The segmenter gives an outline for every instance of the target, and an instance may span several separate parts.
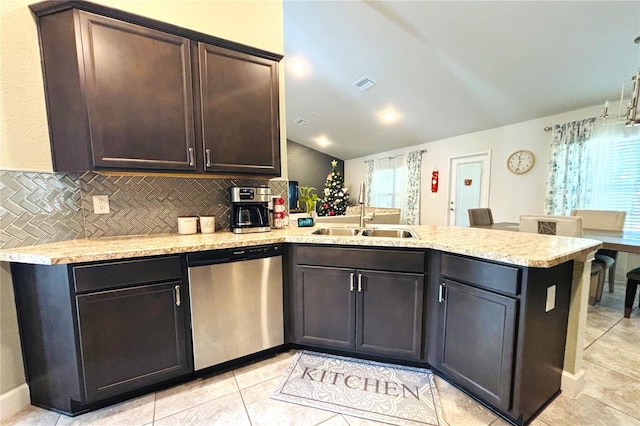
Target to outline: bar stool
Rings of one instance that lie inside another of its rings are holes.
[[[589,303],[590,305],[595,306],[597,297],[598,290],[602,290],[602,286],[600,285],[601,279],[604,273],[602,266],[594,261],[592,261],[591,264],[590,282]]]
[[[627,273],[627,281],[625,299],[624,318],[630,318],[630,316],[638,285],[640,284],[640,266]],[[640,308],[640,302],[639,305]]]

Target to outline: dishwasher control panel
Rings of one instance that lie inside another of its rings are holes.
[[[251,246],[247,247],[228,249],[212,250],[187,254],[186,258],[188,267],[199,266],[231,262],[276,256],[282,255],[284,247],[280,244],[273,244],[271,245]]]

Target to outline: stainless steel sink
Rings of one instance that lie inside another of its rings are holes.
[[[361,233],[362,236],[371,237],[378,237],[401,238],[416,238],[415,234],[410,230],[406,229],[364,229]]]
[[[311,232],[312,235],[335,236],[354,236],[373,237],[396,238],[417,238],[417,235],[412,230],[404,228],[365,228],[333,227],[322,227]]]
[[[337,227],[335,228],[320,228],[312,232],[313,235],[319,235],[340,236],[357,236],[360,230],[353,228],[341,228]]]

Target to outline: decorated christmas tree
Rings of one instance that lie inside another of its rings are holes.
[[[318,216],[331,216],[344,215],[349,202],[349,197],[347,189],[344,186],[344,178],[337,169],[337,161],[333,160],[331,163],[332,168],[326,179],[323,195],[321,199],[318,203]]]

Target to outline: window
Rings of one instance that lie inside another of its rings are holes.
[[[624,231],[640,232],[640,126],[630,127],[625,127],[621,124],[613,125],[606,125],[598,124],[593,136],[587,141],[588,169],[587,180],[589,192],[580,208],[587,209],[610,210],[621,210],[627,212]]]
[[[370,206],[377,207],[402,208],[404,210],[406,183],[406,169],[403,156],[387,158],[380,159],[375,161],[374,168],[372,175],[370,194],[371,194]]]

